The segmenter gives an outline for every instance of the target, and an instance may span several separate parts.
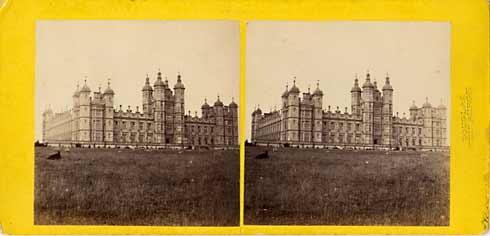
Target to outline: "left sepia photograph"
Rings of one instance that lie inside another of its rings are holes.
[[[44,20],[36,22],[35,128],[35,157],[34,225],[144,225],[167,226],[239,226],[240,214],[239,104],[240,86],[240,31],[238,22],[230,21],[113,21]]]

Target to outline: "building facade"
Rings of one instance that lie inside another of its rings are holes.
[[[135,111],[129,105],[125,111],[122,106],[114,107],[115,92],[111,89],[109,81],[104,93],[100,89],[92,94],[86,83],[81,89],[77,88],[73,95],[73,109],[58,113],[54,113],[50,108],[43,112],[43,142],[52,145],[60,145],[100,147],[137,147],[160,148],[181,148],[196,147],[219,148],[238,148],[238,105],[233,101],[228,105],[224,105],[218,96],[217,100],[212,107],[205,101],[201,108],[202,116],[198,117],[196,112],[194,116],[185,113],[185,88],[180,73],[177,77],[177,81],[172,90],[169,85],[168,80],[163,81],[160,72],[158,72],[156,81],[152,87],[148,75],[142,90],[142,110],[137,106]]]
[[[277,145],[299,147],[317,147],[322,148],[327,147],[355,149],[408,149],[441,151],[448,150],[446,126],[446,107],[442,104],[434,108],[427,100],[420,108],[413,104],[409,109],[409,117],[399,117],[398,113],[393,115],[393,90],[388,75],[382,90],[378,89],[376,81],[372,82],[368,72],[361,90],[357,77],[351,90],[351,103],[350,114],[346,106],[344,112],[337,107],[333,112],[330,106],[324,110],[323,101],[323,93],[320,89],[318,82],[316,90],[312,93],[306,91],[301,98],[299,88],[294,84],[289,90],[287,86],[282,96],[282,109],[263,114],[260,108],[256,108],[252,114],[252,120],[251,141],[259,145]]]

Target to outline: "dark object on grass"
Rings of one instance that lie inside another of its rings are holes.
[[[269,157],[267,149],[265,152],[260,154],[255,157],[257,159],[268,159]]]
[[[61,156],[60,151],[56,151],[58,152],[49,156],[48,157],[49,160],[56,160],[61,159]]]

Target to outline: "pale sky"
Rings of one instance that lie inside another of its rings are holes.
[[[142,97],[141,90],[144,85],[146,74],[149,73],[151,85],[155,82],[158,69],[162,70],[163,80],[167,75],[171,88],[175,84],[177,73],[181,72],[183,82],[186,88],[185,98],[186,115],[188,110],[195,111],[200,115],[200,109],[205,97],[211,106],[216,100],[218,94],[225,105],[229,104],[233,96],[237,104],[239,102],[240,58],[240,40],[239,23],[235,21],[77,21],[62,20],[58,21],[37,21],[36,30],[35,130],[35,138],[40,140],[42,132],[42,110],[50,105],[53,110],[72,109],[72,95],[75,90],[77,81],[83,86],[85,76],[87,76],[87,83],[92,91],[96,91],[101,84],[103,92],[107,85],[107,78],[111,78],[111,86],[115,92],[115,106],[118,110],[120,103],[125,110],[129,104],[134,112],[138,106],[142,109]]]
[[[324,93],[323,103],[325,110],[329,104],[334,110],[338,105],[343,113],[345,106],[350,111],[350,93],[356,73],[359,77],[360,87],[365,80],[367,69],[370,73],[372,81],[376,77],[380,91],[384,83],[387,72],[394,90],[394,112],[409,114],[409,107],[414,99],[418,108],[424,103],[427,96],[432,106],[437,106],[442,102],[448,109],[448,121],[447,126],[449,131],[450,97],[450,24],[441,22],[302,22],[280,21],[252,21],[247,24],[246,75],[246,105],[245,138],[250,140],[251,126],[251,114],[258,103],[263,112],[268,112],[276,106],[280,110],[282,92],[285,90],[286,82],[291,88],[293,76],[297,77],[296,84],[303,94],[310,84],[312,92],[316,87],[316,81],[320,80],[320,87]]]

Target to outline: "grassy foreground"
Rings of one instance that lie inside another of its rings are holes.
[[[257,147],[247,147],[246,152],[245,177],[245,207],[244,218],[245,224],[260,225],[408,225],[412,226],[425,225],[449,225],[449,153],[396,152],[368,151],[354,151],[299,149],[289,148],[270,153],[270,159],[255,159],[254,157],[265,149]]]
[[[198,151],[192,150],[180,152],[174,151],[156,151],[117,149],[72,149],[68,152],[62,152],[62,160],[47,160],[47,155],[54,153],[53,149],[45,147],[35,147],[35,193],[34,218],[35,224],[42,225],[58,224],[63,225],[154,225],[215,226],[235,226],[239,224],[239,151]]]

